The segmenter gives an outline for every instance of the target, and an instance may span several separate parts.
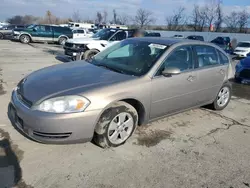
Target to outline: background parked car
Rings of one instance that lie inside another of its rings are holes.
[[[12,34],[12,30],[15,29],[20,28],[24,28],[27,26],[25,25],[7,25],[3,26],[0,30],[0,39],[3,39],[11,36]]]
[[[203,36],[195,35],[191,35],[187,37],[187,39],[194,40],[204,41],[204,37]]]
[[[250,57],[246,57],[248,58],[245,58],[240,61],[239,62],[236,66],[235,69],[236,69],[235,76],[235,80],[238,82],[242,83],[246,83],[250,84]]]
[[[79,38],[90,37],[94,34],[87,29],[76,29],[72,31],[73,33],[73,38]]]
[[[20,42],[27,44],[31,42],[56,42],[60,44],[64,44],[66,40],[73,37],[73,34],[71,29],[67,27],[64,27],[52,25],[31,25],[26,28],[21,29],[21,28],[13,30],[13,39],[20,40]]]
[[[127,29],[129,30],[123,29],[102,29],[91,37],[92,38],[83,38],[73,39],[67,40],[64,46],[65,54],[65,55],[69,56],[72,60],[76,60],[77,55],[81,54],[81,59],[90,59],[95,55],[104,49],[105,49],[105,47],[111,43],[112,43],[123,40],[127,38],[133,37],[134,33],[138,30],[134,29]]]
[[[235,49],[233,53],[239,57],[247,57],[247,54],[250,53],[250,41],[245,41],[243,42],[239,42]]]
[[[184,39],[184,36],[182,35],[174,35],[173,38],[182,39]]]

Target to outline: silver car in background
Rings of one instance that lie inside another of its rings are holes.
[[[228,105],[231,95],[231,86],[228,80],[231,63],[224,51],[212,44],[196,41],[161,38],[134,38],[128,39],[111,46],[98,54],[88,62],[82,61],[48,67],[37,71],[24,78],[13,91],[8,111],[10,119],[17,128],[34,140],[45,143],[70,143],[91,141],[93,139],[100,147],[114,147],[123,144],[131,136],[138,125],[146,124],[157,119],[193,108],[209,105],[216,110],[222,110]]]

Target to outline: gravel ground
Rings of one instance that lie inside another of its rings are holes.
[[[19,134],[12,126],[7,117],[7,107],[12,90],[20,79],[31,72],[44,67],[67,61],[61,48],[55,45],[40,44],[24,45],[19,43],[3,40],[0,44],[0,105],[2,109],[0,113],[0,187],[36,187],[40,188],[73,187],[116,188],[144,188],[152,187],[161,188],[166,187],[170,188],[174,187],[221,188],[245,188],[250,187],[250,104],[249,96],[250,86],[235,84],[233,98],[228,107],[223,112],[214,112],[204,108],[192,110],[166,118],[138,128],[134,136],[124,145],[118,148],[102,149],[91,143],[68,145],[46,145],[33,142]]]

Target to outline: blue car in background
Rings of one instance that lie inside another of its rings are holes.
[[[246,57],[248,58],[243,59],[237,64],[235,68],[236,68],[235,77],[235,81],[238,82],[246,84],[250,84],[250,56]]]

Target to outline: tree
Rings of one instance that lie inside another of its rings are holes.
[[[239,12],[238,11],[238,16],[239,32],[241,33],[245,33],[246,31],[247,26],[249,21],[250,15],[249,13],[244,10]]]
[[[149,11],[141,8],[139,9],[138,9],[134,19],[133,20],[136,25],[139,25],[140,28],[142,28],[149,25],[149,24],[153,24],[155,21],[155,20],[153,16],[152,12]]]
[[[23,16],[17,15],[13,17],[7,19],[6,21],[11,24],[23,24]]]
[[[72,16],[72,20],[75,22],[80,22],[81,21],[81,17],[79,11],[75,11]]]
[[[46,13],[46,17],[48,18],[49,24],[52,24],[52,18],[51,20],[52,13],[48,10]]]
[[[113,11],[113,23],[116,24],[117,24],[117,20],[118,22],[117,18],[117,14],[115,8]]]
[[[221,3],[220,1],[217,5],[216,12],[215,27],[215,32],[219,32],[221,28],[221,26],[223,22],[223,15],[222,10]]]
[[[119,16],[119,21],[121,25],[127,25],[129,21],[129,16],[127,14],[123,14]]]
[[[177,11],[178,12],[174,12],[174,15],[167,17],[166,18],[167,26],[168,30],[173,30],[177,31],[182,30],[183,27],[186,23],[186,17],[184,13],[185,9],[184,7],[180,7]]]
[[[103,13],[103,21],[106,25],[107,21],[108,14],[106,10],[104,10]]]
[[[230,14],[225,17],[225,21],[224,21],[229,30],[229,32],[237,32],[239,23],[238,22],[239,18],[238,20],[238,13],[234,11],[233,10]]]
[[[101,24],[103,19],[103,17],[101,13],[99,12],[97,12],[97,19],[96,20],[98,24]]]

